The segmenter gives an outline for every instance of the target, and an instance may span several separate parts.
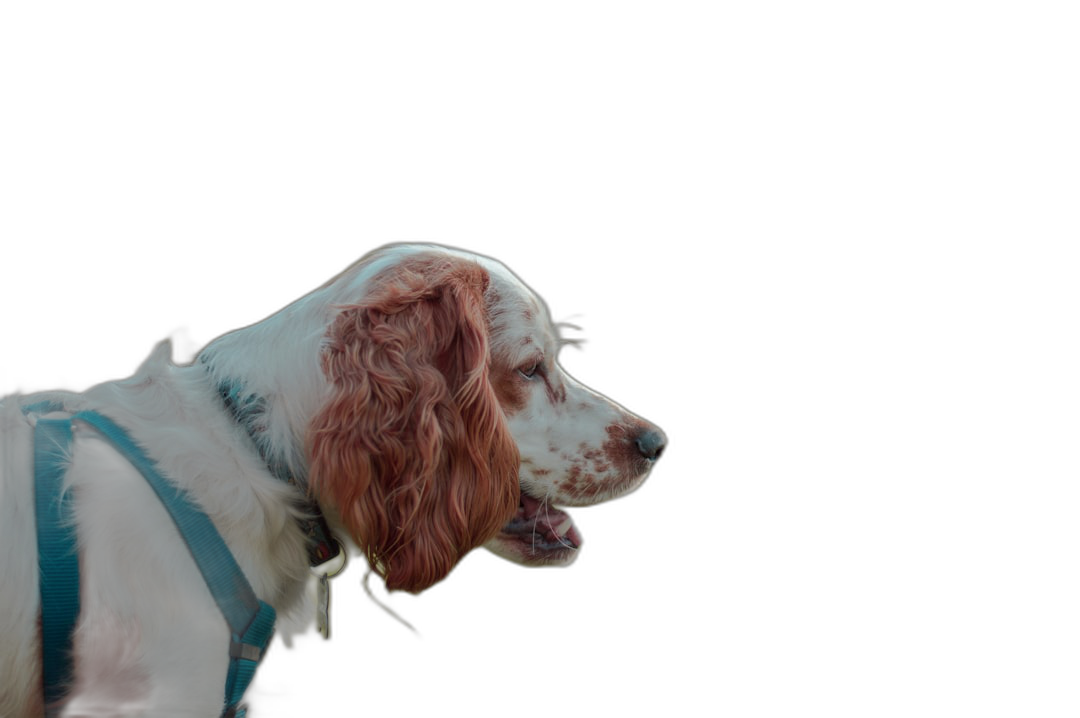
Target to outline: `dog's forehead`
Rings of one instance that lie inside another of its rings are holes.
[[[504,265],[496,264],[493,271],[489,269],[489,275],[491,279],[487,292],[490,303],[500,305],[502,311],[516,315],[523,321],[530,323],[536,319],[546,315],[546,309],[538,296],[514,274],[505,269]]]
[[[544,300],[519,278],[500,263],[492,261],[490,265],[482,263],[488,271],[491,279],[486,295],[487,303],[493,326],[512,333],[522,335],[551,334],[551,339],[555,339],[551,324],[549,310]]]
[[[558,346],[558,339],[552,326],[548,306],[515,274],[499,261],[478,256],[482,267],[487,270],[489,281],[485,295],[492,340],[498,353],[508,357],[511,362],[526,361],[539,350],[544,354],[553,354]]]

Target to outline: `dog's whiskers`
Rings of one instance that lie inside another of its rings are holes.
[[[558,533],[557,527],[552,523],[549,510],[551,495],[551,491],[542,498],[533,522],[533,550],[536,551],[536,541],[539,534],[538,527],[540,516],[542,511],[545,519],[552,528],[552,532],[555,536],[558,543],[564,547],[572,549],[576,547]]]

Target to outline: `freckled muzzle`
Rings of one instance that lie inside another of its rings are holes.
[[[504,558],[528,565],[568,565],[576,559],[578,550],[583,544],[581,533],[568,513],[553,504],[586,505],[598,503],[632,491],[641,485],[664,450],[667,440],[663,432],[652,425],[642,423],[631,426],[620,425],[609,430],[610,439],[604,448],[605,459],[621,467],[621,478],[613,483],[578,481],[581,477],[572,477],[558,486],[568,492],[558,491],[543,499],[531,495],[523,487],[517,512],[498,534],[486,544],[487,548]]]

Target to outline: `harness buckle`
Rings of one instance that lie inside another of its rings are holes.
[[[257,663],[261,661],[263,652],[263,648],[244,643],[234,640],[230,645],[230,658],[251,661]]]

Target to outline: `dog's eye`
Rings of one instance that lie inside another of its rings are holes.
[[[532,379],[540,369],[541,365],[540,362],[532,362],[519,368],[517,372],[527,379]]]

